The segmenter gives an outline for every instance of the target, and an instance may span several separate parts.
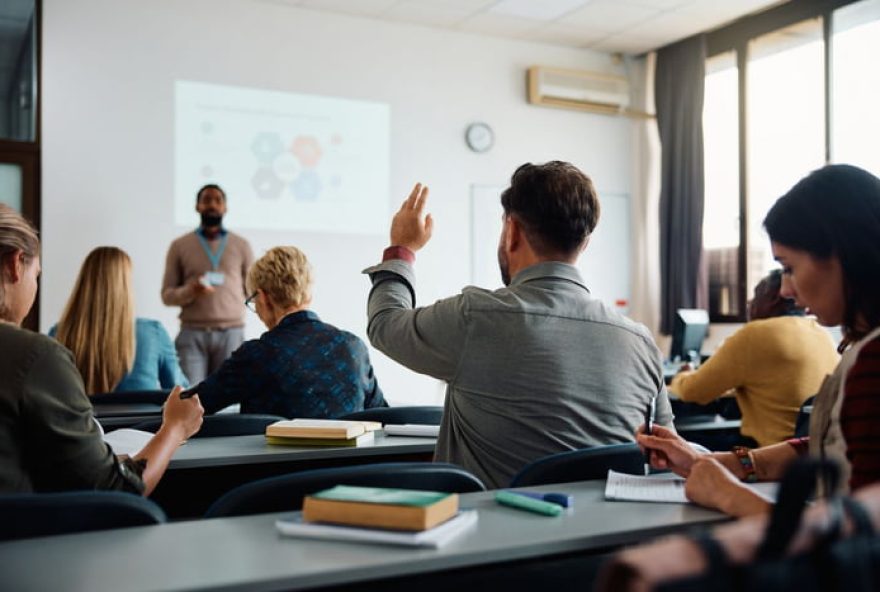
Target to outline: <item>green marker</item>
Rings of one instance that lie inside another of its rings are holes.
[[[495,493],[495,500],[500,504],[532,512],[548,516],[558,516],[563,512],[563,508],[557,504],[531,498],[508,491],[502,490]]]

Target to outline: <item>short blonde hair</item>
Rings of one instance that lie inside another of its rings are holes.
[[[270,297],[276,305],[286,308],[296,306],[302,306],[310,301],[313,281],[311,267],[304,253],[297,248],[292,246],[273,247],[251,266],[248,272],[246,283],[249,292],[255,292],[261,290]]]
[[[75,363],[82,376],[87,394],[111,392],[132,368],[135,355],[135,333],[134,300],[131,279],[132,264],[128,255],[120,249],[113,247],[98,247],[89,253],[82,266],[71,294],[57,326],[56,339],[73,353]]]

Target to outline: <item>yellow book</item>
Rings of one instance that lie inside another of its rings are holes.
[[[353,438],[342,439],[332,438],[308,438],[288,437],[266,436],[266,440],[268,444],[276,445],[295,446],[353,447],[362,446],[374,442],[374,432],[367,432]]]
[[[374,431],[381,428],[381,423],[377,422],[313,419],[295,419],[276,422],[266,427],[266,436],[277,437],[345,439],[353,438],[369,431]]]
[[[458,511],[458,495],[439,492],[340,485],[305,497],[302,515],[305,522],[320,522],[411,531],[427,530],[455,516]]]

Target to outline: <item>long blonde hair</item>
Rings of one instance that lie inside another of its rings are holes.
[[[131,260],[125,252],[115,247],[98,247],[88,254],[83,264],[70,297],[58,324],[56,338],[73,353],[76,365],[85,383],[86,392],[92,394],[112,391],[132,368],[135,353],[134,302],[131,286]]]

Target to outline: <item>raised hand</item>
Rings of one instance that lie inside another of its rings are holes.
[[[433,220],[431,214],[424,215],[425,206],[429,191],[428,187],[417,183],[408,197],[394,216],[391,225],[390,238],[392,246],[402,246],[415,252],[422,248],[430,239],[433,231]]]

